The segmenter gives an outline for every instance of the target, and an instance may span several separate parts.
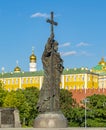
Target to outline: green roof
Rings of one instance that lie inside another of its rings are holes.
[[[98,70],[98,71],[102,70],[103,65],[102,67],[102,65],[98,65],[94,67],[93,66],[93,70],[96,70],[94,71]]]
[[[44,75],[44,71],[42,69],[41,71],[31,72],[16,72],[4,73],[0,73],[0,78],[6,78],[19,77],[28,77],[39,76],[43,76]],[[97,76],[97,74],[92,72],[86,68],[75,68],[73,69],[64,69],[62,74],[64,75],[69,74],[87,74],[85,73],[90,74],[96,74]]]
[[[16,72],[4,73],[0,73],[0,78],[4,78],[17,77],[28,77],[39,76],[43,76],[44,75],[44,71],[38,71],[34,72]]]
[[[75,68],[73,69],[65,69],[63,72],[64,75],[69,74],[87,74],[85,73],[90,74],[97,74],[92,72],[86,68]]]

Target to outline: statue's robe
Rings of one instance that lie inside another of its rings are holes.
[[[40,89],[40,93],[39,100],[37,106],[39,112],[44,113],[44,112],[59,111],[60,107],[59,99],[60,95],[60,80],[63,69],[64,68],[62,64],[63,64],[63,60],[61,59],[60,55],[57,51],[56,47],[58,46],[58,43],[50,37],[48,40],[47,45],[46,43],[45,49],[42,56],[42,60],[44,71],[44,78],[41,90]]]

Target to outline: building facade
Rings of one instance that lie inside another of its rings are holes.
[[[98,65],[94,67],[90,70],[86,68],[82,67],[83,68],[64,69],[64,70],[61,76],[60,89],[66,89],[72,92],[74,99],[75,97],[78,102],[88,96],[95,94],[105,94],[106,92],[106,63],[102,57],[99,63],[98,61]],[[29,71],[27,72],[21,71],[21,69],[17,64],[13,72],[7,73],[4,72],[4,68],[2,69],[2,73],[0,73],[0,80],[2,83],[4,88],[9,91],[14,90],[20,89],[24,89],[28,87],[36,87],[40,90],[42,86],[44,73],[43,70],[39,71],[37,71],[37,68],[36,57],[34,53],[34,51],[32,51],[32,53],[29,58]]]
[[[92,72],[86,68],[76,68],[74,69],[69,69],[64,70],[62,75],[61,76],[60,88],[70,90],[77,90],[82,89],[86,91],[87,89],[91,89],[93,88],[97,89],[98,87],[98,78],[99,78],[98,74],[96,74]],[[27,72],[21,72],[21,71],[20,67],[17,66],[14,70],[14,72],[8,73],[1,73],[0,75],[0,79],[3,84],[5,89],[11,91],[11,90],[24,89],[28,87],[32,87],[33,86],[39,88],[37,89],[41,89],[43,81],[43,77],[44,73],[43,71]]]
[[[102,89],[106,89],[106,62],[103,57],[101,59],[96,66],[92,68],[92,72],[97,73],[95,74],[99,74],[99,79],[98,80],[99,84],[99,88]]]
[[[86,93],[86,89],[90,89],[94,88],[97,89],[98,87],[98,74],[96,74],[92,72],[86,68],[76,68],[72,69],[64,70],[62,77],[62,78],[61,82],[63,86],[62,87],[62,88],[70,90],[77,90],[81,89],[85,90]]]
[[[105,94],[106,92],[106,71],[105,66],[106,64],[103,57],[96,67],[94,67],[90,70],[86,68],[82,67],[83,68],[64,69],[64,70],[61,76],[60,89],[66,89],[72,92],[73,98],[75,98],[78,103],[82,100],[88,96],[95,94]],[[41,89],[42,86],[44,73],[43,70],[37,72],[36,57],[33,50],[32,53],[29,58],[29,71],[27,72],[21,71],[21,69],[17,64],[13,72],[7,73],[4,72],[4,69],[2,69],[2,73],[0,73],[0,80],[2,83],[4,88],[9,91],[14,90],[20,89],[24,89],[28,87],[35,87],[39,89]]]

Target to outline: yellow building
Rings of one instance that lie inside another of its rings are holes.
[[[64,70],[61,80],[62,88],[70,90],[73,89],[86,89],[84,90],[89,89],[95,88],[96,90],[98,87],[98,74],[96,74],[92,72],[86,68],[76,68],[72,69]]]
[[[17,66],[14,70],[14,72],[8,73],[1,73],[0,75],[0,79],[4,84],[5,89],[9,90],[10,92],[10,90],[25,89],[27,87],[32,87],[32,86],[36,87],[40,89],[42,87],[43,77],[43,71],[27,72],[23,72],[19,71],[22,70]],[[90,89],[94,88],[97,89],[98,87],[98,74],[93,73],[89,70],[88,70],[85,68],[78,68],[80,69],[76,68],[78,69],[72,69],[64,70],[62,75],[61,78],[60,88],[71,90],[72,89]]]
[[[4,88],[10,91],[10,90],[25,89],[27,87],[36,86],[34,87],[41,88],[42,83],[43,79],[43,71],[37,71],[36,62],[36,57],[34,53],[34,50],[32,50],[32,53],[30,57],[29,56],[30,61],[29,66],[29,72],[24,72],[20,70],[22,69],[18,66],[18,62],[16,66],[17,67],[15,67],[13,72],[7,73],[4,72],[4,69],[3,71],[0,75],[0,79],[4,85]]]
[[[106,89],[106,62],[103,57],[102,57],[100,61],[99,61],[97,66],[93,67],[92,70],[93,72],[99,74],[99,80],[98,78],[99,84],[99,88],[102,89]]]
[[[5,73],[4,70],[0,75],[0,80],[3,82],[4,86],[5,89],[11,91],[11,90],[24,89],[27,87],[31,87],[33,86],[38,88],[41,89],[43,81],[43,77],[44,73],[43,71],[37,71],[36,62],[36,57],[34,53],[34,50],[32,50],[32,53],[30,57],[29,58],[30,61],[29,66],[29,72],[25,72],[21,71],[21,69],[18,65],[18,63],[14,69],[14,71],[9,73]],[[86,68],[75,68],[73,69],[64,69],[62,76],[61,74],[61,79],[60,88],[71,90],[74,89],[93,89],[91,88],[97,89],[99,85],[98,78],[99,80],[99,75],[91,71]]]

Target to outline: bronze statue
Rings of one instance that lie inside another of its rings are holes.
[[[44,71],[44,79],[40,93],[39,100],[37,105],[38,111],[42,113],[47,112],[55,112],[60,110],[60,105],[59,101],[60,93],[60,78],[64,67],[63,66],[63,61],[60,56],[61,55],[57,52],[58,50],[58,42],[55,40],[54,39],[53,25],[57,25],[57,22],[54,22],[53,17],[53,12],[51,12],[51,20],[48,19],[47,22],[49,22],[51,25],[51,34],[45,46],[45,48],[42,56],[42,60]]]

